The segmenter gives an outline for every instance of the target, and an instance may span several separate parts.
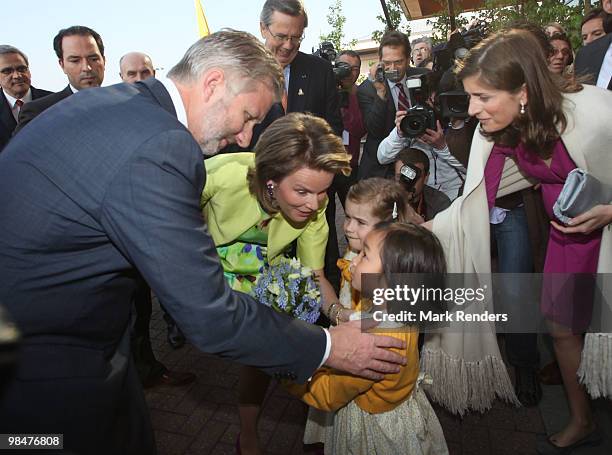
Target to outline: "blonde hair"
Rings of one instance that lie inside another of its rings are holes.
[[[409,204],[409,195],[402,185],[394,181],[378,177],[374,177],[368,179],[362,180],[350,187],[346,199],[357,204],[370,204],[372,211],[372,215],[382,221],[397,221],[403,223],[414,223],[417,218],[415,211]],[[396,219],[393,218],[394,207],[396,209],[397,215]]]
[[[263,209],[269,213],[275,213],[280,210],[276,201],[268,195],[267,185],[268,180],[279,181],[302,168],[324,171],[334,174],[342,173],[347,176],[351,173],[350,156],[346,152],[341,140],[334,132],[326,121],[311,114],[299,113],[290,113],[272,123],[260,137],[255,148],[255,166],[249,170],[247,176],[250,191],[258,200]]]

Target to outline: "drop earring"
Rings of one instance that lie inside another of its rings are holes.
[[[274,186],[272,183],[268,183],[266,187],[267,188],[267,192],[270,199],[273,200],[275,199],[274,194]]]
[[[520,103],[520,114],[523,115],[525,114],[525,104],[522,100]]]

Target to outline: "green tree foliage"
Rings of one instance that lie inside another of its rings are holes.
[[[580,24],[583,13],[583,5],[572,0],[543,0],[539,2],[531,1],[516,1],[511,5],[507,7],[500,7],[500,0],[486,0],[485,3],[487,9],[480,12],[480,17],[490,25],[490,29],[494,31],[504,28],[516,22],[527,22],[542,26],[552,22],[557,22],[563,25],[569,36],[574,48],[578,47],[581,43],[580,32]]]
[[[326,41],[332,42],[336,50],[351,48],[356,44],[356,39],[351,40],[349,43],[343,43],[344,37],[344,26],[346,22],[346,18],[343,14],[341,0],[336,0],[335,3],[329,6],[329,10],[327,16],[327,21],[331,28],[330,32],[326,34],[321,34],[319,38],[321,42]]]
[[[567,31],[574,48],[578,47],[581,43],[580,32],[580,22],[583,14],[584,2],[572,0],[542,0],[538,1],[526,0],[515,0],[511,2],[504,0],[484,0],[484,8],[477,13],[478,19],[487,23],[489,31],[493,32],[517,23],[529,22],[537,25],[544,26],[551,22],[557,22],[563,25]],[[445,41],[449,28],[449,20],[446,8],[433,22],[434,38],[440,41]],[[463,26],[468,22],[468,18],[457,16],[457,26]],[[455,5],[456,13],[460,13],[456,1]],[[441,0],[445,5],[447,0]]]
[[[448,4],[447,0],[439,0],[439,2],[443,7],[440,13],[432,20],[427,19],[427,23],[433,25],[432,39],[435,43],[442,42],[446,42],[448,38],[450,30],[450,17],[448,13]],[[454,1],[455,23],[456,27],[463,27],[467,25],[469,21],[467,17],[459,15],[462,11],[457,1]]]
[[[410,34],[410,28],[403,11],[398,0],[386,0],[385,3],[386,3],[389,15],[392,25],[392,29],[400,31],[408,35]],[[384,14],[382,14],[377,15],[377,19],[383,24],[383,29],[374,31],[372,34],[372,39],[379,44],[384,33],[388,28]]]

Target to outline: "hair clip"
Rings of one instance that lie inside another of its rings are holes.
[[[392,214],[392,220],[396,220],[398,216],[397,206],[397,202],[394,201],[393,209]]]

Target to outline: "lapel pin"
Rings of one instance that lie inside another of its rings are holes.
[[[303,90],[300,88],[298,91],[298,96],[303,96],[304,94]]]

